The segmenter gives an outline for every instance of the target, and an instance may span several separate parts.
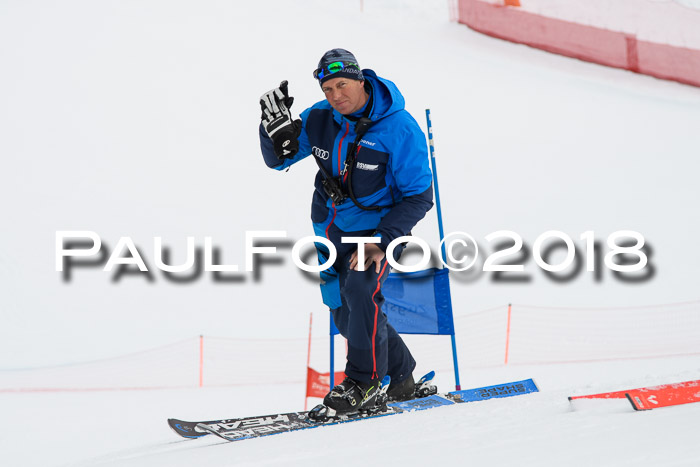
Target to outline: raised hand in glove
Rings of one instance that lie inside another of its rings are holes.
[[[293,120],[289,109],[293,102],[294,98],[289,96],[288,91],[288,83],[286,80],[281,82],[280,86],[264,94],[260,99],[260,103],[262,111],[262,125],[273,143],[275,154],[281,159],[293,157],[298,151],[298,138],[301,132],[302,124],[301,119]]]

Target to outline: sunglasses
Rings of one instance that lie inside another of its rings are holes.
[[[313,73],[314,78],[318,80],[322,80],[327,76],[331,75],[340,71],[347,67],[353,67],[359,70],[358,64],[350,62],[337,61],[329,64],[325,67],[320,68],[316,69]]]

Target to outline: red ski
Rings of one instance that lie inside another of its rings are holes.
[[[631,390],[623,390],[623,391],[600,393],[598,394],[575,396],[571,396],[567,399],[570,401],[582,399],[623,399],[626,397],[626,393]]]
[[[700,402],[700,380],[668,384],[653,387],[636,389],[627,391],[625,395],[632,405],[635,410],[648,410],[661,407],[665,407],[696,402]]]
[[[636,410],[647,410],[652,408],[696,402],[700,402],[700,380],[661,385],[652,387],[632,389],[587,395],[570,396],[568,401],[595,399],[621,399],[628,398]],[[648,396],[652,396],[650,400],[645,399]],[[640,400],[633,399],[635,397]]]

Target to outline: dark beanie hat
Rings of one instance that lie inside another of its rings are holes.
[[[350,52],[344,49],[337,48],[328,51],[322,56],[314,73],[314,77],[319,80],[319,84],[321,84],[329,79],[342,77],[362,81],[364,77],[355,56]],[[333,66],[329,71],[328,66],[336,62],[340,62],[344,65],[337,71],[333,72]]]

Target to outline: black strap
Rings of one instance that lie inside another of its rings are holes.
[[[356,122],[356,137],[351,148],[351,152],[346,155],[345,171],[348,167],[347,160],[349,154],[355,152],[355,149],[362,137],[370,127],[372,123],[368,117],[371,111],[373,104],[373,94],[371,86],[367,80],[365,83],[365,88],[369,94],[369,98],[362,117]],[[329,182],[333,177],[323,166],[321,162],[314,156],[314,158],[326,182]],[[360,126],[359,122],[364,119],[368,122]],[[347,116],[348,119],[355,120],[353,117]]]
[[[324,179],[328,180],[332,178],[332,175],[328,173],[326,169],[323,166],[319,159],[313,153],[312,156],[314,160],[315,160],[321,172]]]
[[[365,206],[358,201],[354,194],[352,186],[352,175],[358,151],[358,146],[362,138],[370,128],[374,122],[369,118],[373,105],[373,93],[371,88],[366,80],[365,85],[369,92],[370,97],[362,117],[356,120],[355,128],[356,136],[346,155],[344,167],[344,173],[347,173],[347,190],[343,190],[339,183],[342,178],[342,173],[338,178],[338,183],[328,172],[317,157],[313,155],[325,181],[324,188],[327,194],[333,198],[333,195],[328,193],[329,188],[335,188],[334,185],[341,191],[347,191],[347,194],[355,205],[362,210],[374,211],[395,206],[393,190],[389,187],[392,199],[392,204],[387,206]],[[351,120],[355,120],[355,118],[347,117]]]
[[[347,173],[347,187],[349,196],[355,205],[362,210],[371,211],[377,211],[388,207],[392,207],[394,205],[388,206],[365,206],[355,197],[352,184],[352,175],[358,151],[358,145],[364,135],[369,129],[373,123],[368,117],[362,117],[357,121],[355,129],[357,135],[346,156],[345,165],[345,169]],[[392,193],[392,202],[393,200],[393,191]]]

